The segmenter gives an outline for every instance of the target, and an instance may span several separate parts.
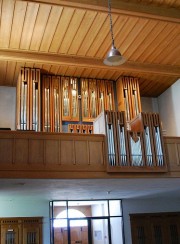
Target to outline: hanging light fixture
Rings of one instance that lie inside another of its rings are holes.
[[[123,64],[126,60],[116,48],[114,44],[114,38],[112,24],[111,6],[111,0],[108,0],[108,13],[110,20],[110,30],[112,42],[112,46],[110,51],[109,51],[105,60],[104,59],[104,64],[106,65],[113,66],[117,66]]]

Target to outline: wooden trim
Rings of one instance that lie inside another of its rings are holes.
[[[102,59],[92,58],[75,57],[73,56],[67,55],[47,54],[34,52],[18,51],[0,49],[0,59],[5,61],[28,62],[39,64],[59,65],[63,66],[64,65],[68,65],[73,67],[92,68],[98,68],[106,70],[109,70],[109,66],[104,65]],[[135,72],[139,73],[139,72],[152,74],[157,74],[165,76],[174,76],[178,78],[179,78],[180,74],[180,70],[178,66],[164,65],[155,64],[141,63],[137,62],[127,61],[127,62],[120,66],[111,66],[111,70],[120,72],[123,71],[131,72]]]

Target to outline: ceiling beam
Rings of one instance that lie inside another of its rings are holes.
[[[137,3],[129,1],[117,0],[112,0],[112,13],[115,13],[125,15],[149,18],[166,21],[178,23],[180,23],[180,11],[178,8],[171,6],[171,7],[167,5],[159,5],[159,6],[151,3],[147,4],[139,3],[137,0]],[[63,6],[70,7],[87,9],[88,10],[92,10],[106,12],[108,11],[108,4],[107,0],[72,0],[68,1],[56,0],[22,0],[24,1],[47,4]]]
[[[103,60],[101,59],[90,58],[86,58],[74,56],[61,55],[53,54],[38,53],[34,52],[17,51],[3,50],[1,48],[0,53],[0,60],[9,61],[24,62],[28,62],[36,64],[62,65],[62,66],[66,65],[70,66],[86,68],[97,68],[105,70],[120,71],[143,73],[159,74],[159,75],[180,77],[180,70],[178,66],[164,65],[154,64],[140,63],[129,61],[120,66],[107,66],[103,64]]]

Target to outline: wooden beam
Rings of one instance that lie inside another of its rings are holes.
[[[74,56],[61,55],[53,54],[47,54],[34,52],[16,51],[0,49],[0,60],[6,61],[27,62],[38,64],[59,65],[66,66],[70,66],[86,68],[97,68],[106,70],[119,71],[149,73],[162,75],[167,76],[172,76],[179,77],[180,75],[180,70],[178,66],[165,65],[153,64],[142,63],[129,61],[125,62],[123,65],[119,66],[107,66],[103,64],[103,60],[101,59],[90,58],[86,58]]]
[[[115,14],[134,16],[147,18],[160,20],[178,23],[180,23],[180,11],[179,9],[172,6],[164,5],[156,5],[151,3],[147,4],[143,3],[119,0],[112,0],[112,13],[117,13]],[[107,12],[108,10],[108,4],[107,0],[72,0],[68,1],[58,0],[24,0],[22,1],[35,2],[33,3],[48,4],[61,6],[68,7],[79,8],[83,9],[99,11],[103,12]]]

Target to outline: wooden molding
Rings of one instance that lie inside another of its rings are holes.
[[[66,66],[66,65],[74,67],[91,68],[97,68],[106,70],[119,71],[138,72],[151,74],[150,73],[166,76],[174,76],[178,78],[180,75],[180,70],[178,66],[165,65],[153,64],[143,63],[128,61],[122,65],[120,66],[107,66],[103,64],[103,60],[102,59],[92,58],[86,58],[74,56],[66,55],[62,55],[42,53],[32,52],[16,51],[1,49],[0,52],[0,60],[7,61],[26,62],[35,63],[34,67],[37,64],[42,64],[57,65]]]

